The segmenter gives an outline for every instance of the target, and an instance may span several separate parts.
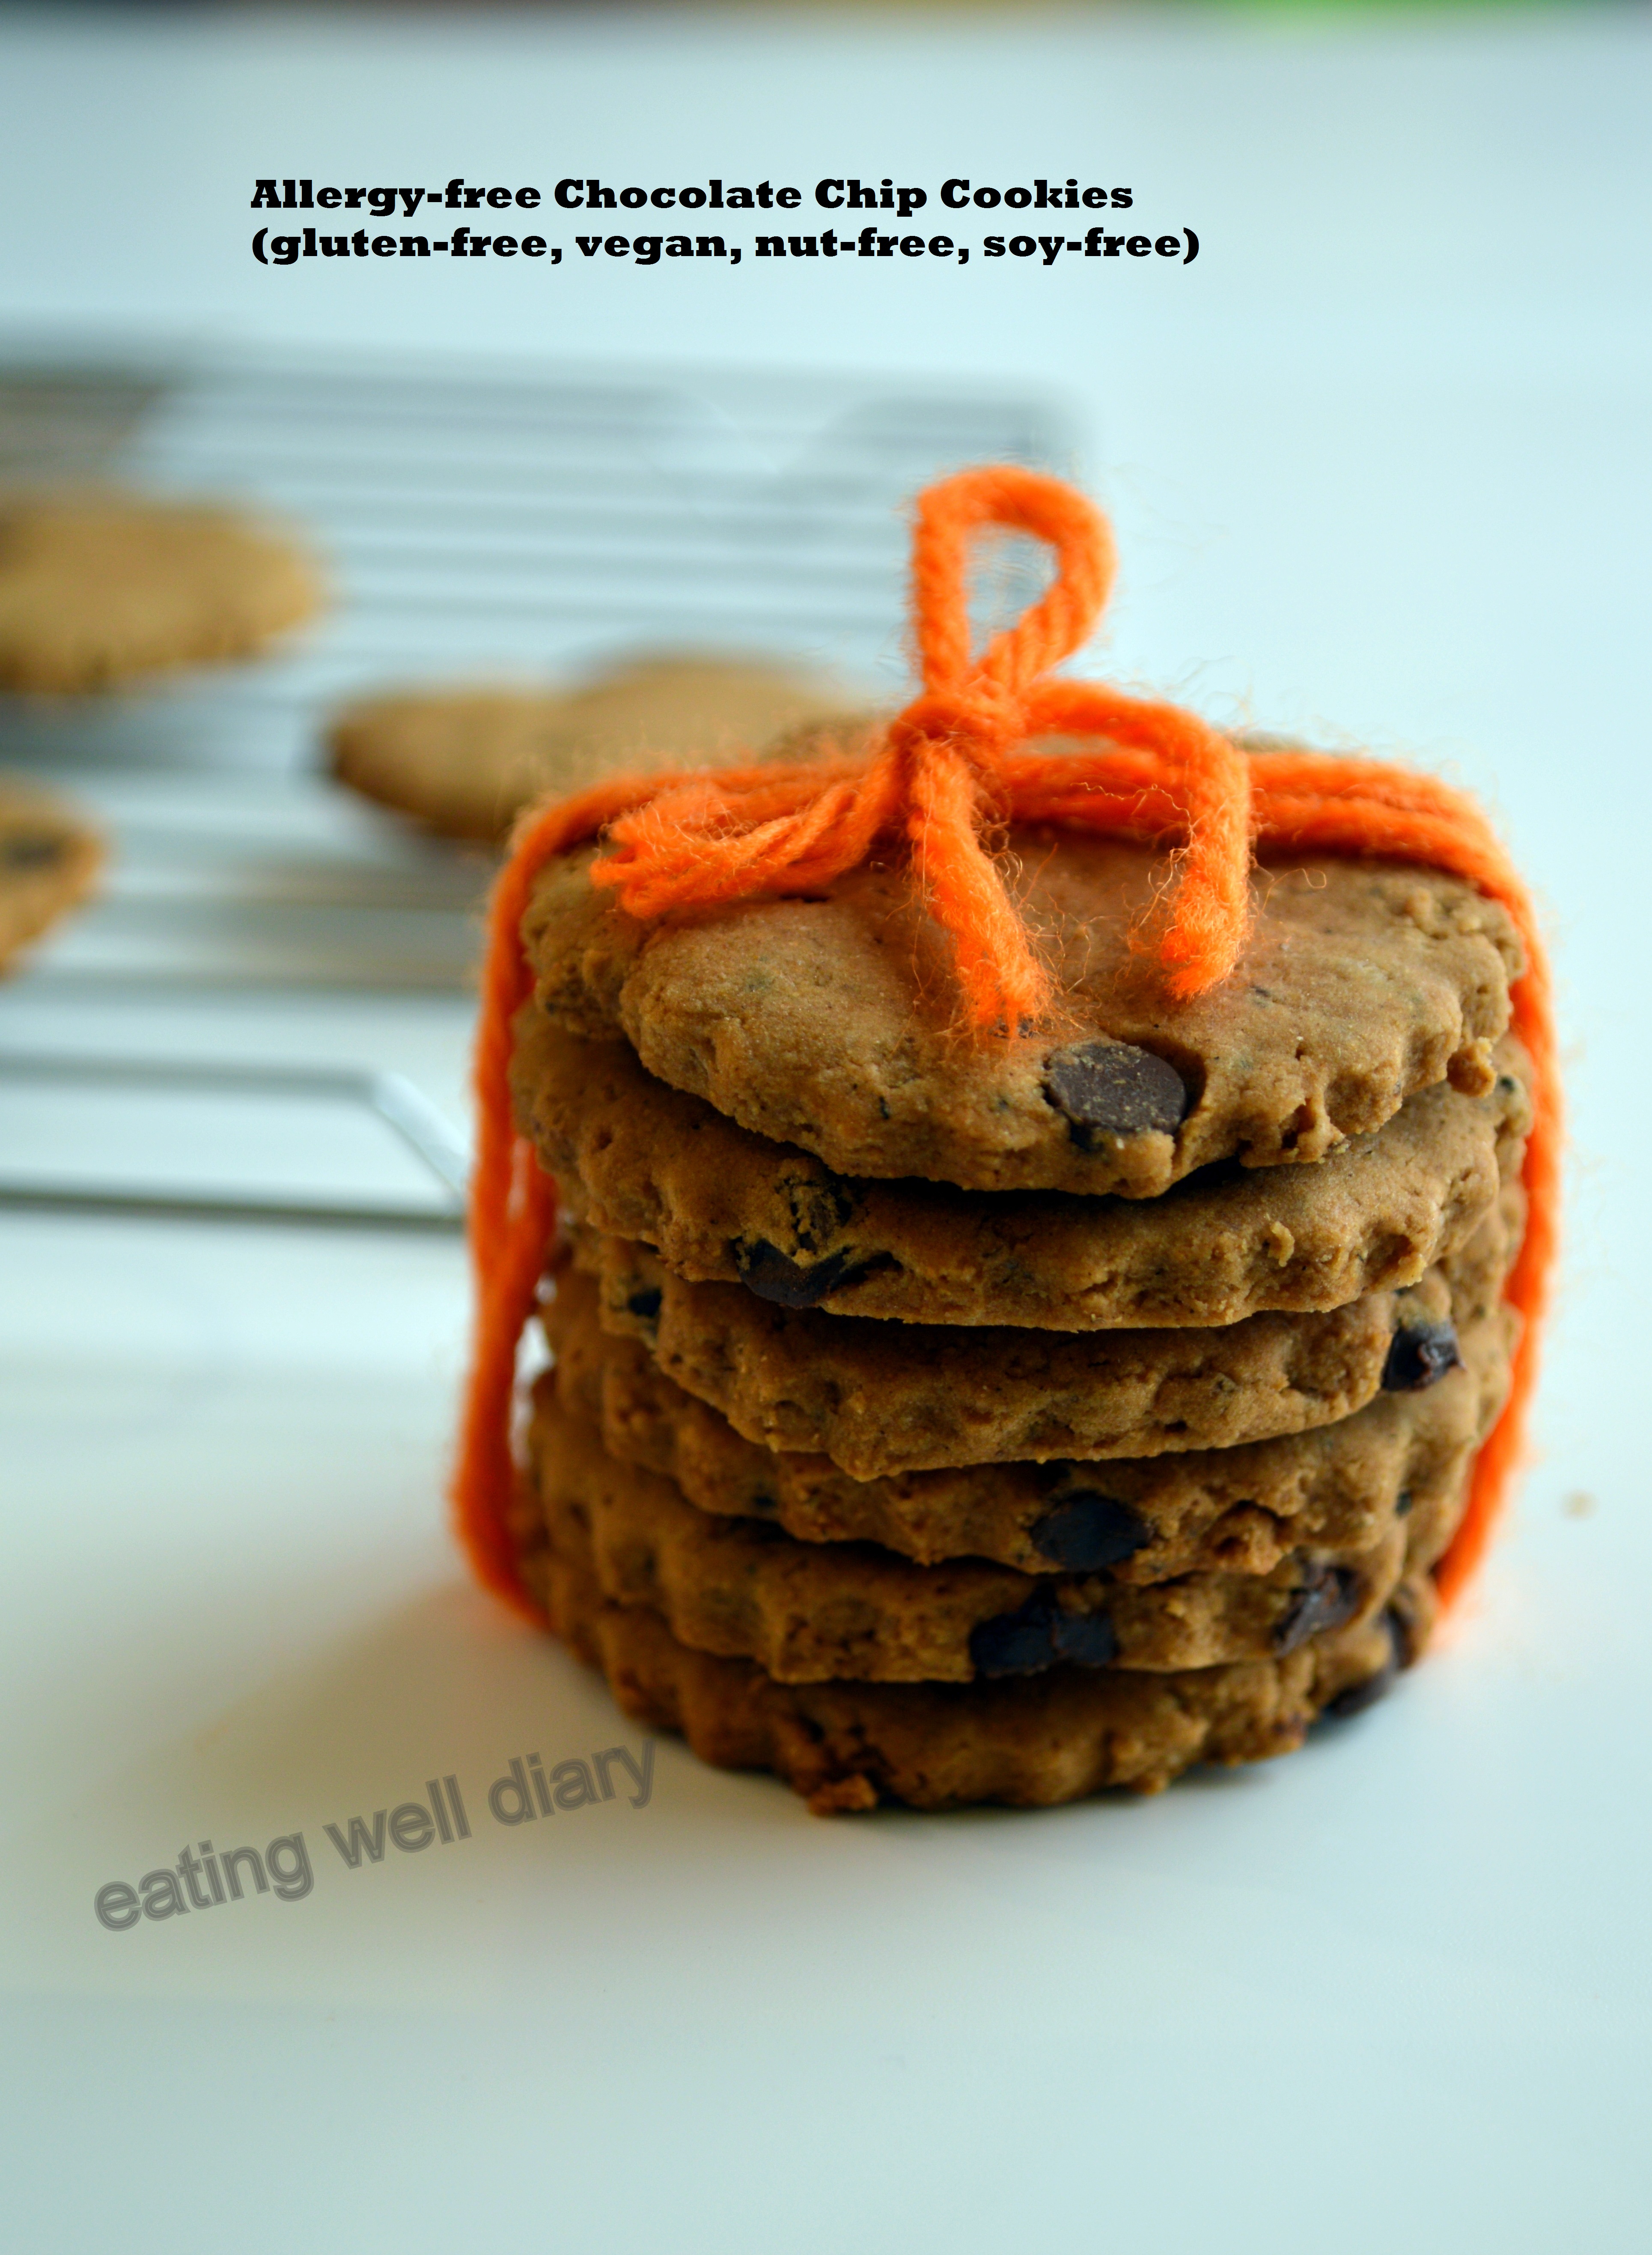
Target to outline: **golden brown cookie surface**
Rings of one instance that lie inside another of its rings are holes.
[[[565,794],[624,770],[725,762],[754,753],[777,733],[832,720],[845,710],[835,692],[794,671],[759,661],[683,654],[637,660],[573,692],[481,687],[410,692],[364,700],[338,716],[328,736],[333,771],[346,784],[446,835],[486,842],[503,839],[523,806],[547,794]]]
[[[1425,1388],[1382,1394],[1354,1416],[1311,1431],[1232,1449],[1172,1453],[1138,1461],[1011,1463],[851,1479],[824,1456],[776,1452],[745,1438],[715,1409],[686,1392],[658,1368],[640,1339],[606,1333],[598,1322],[594,1280],[564,1268],[544,1322],[556,1366],[536,1385],[536,1405],[557,1396],[600,1429],[609,1455],[667,1477],[702,1512],[757,1517],[808,1542],[872,1542],[926,1565],[960,1556],[987,1559],[1036,1575],[1060,1567],[1105,1572],[1130,1585],[1191,1573],[1271,1573],[1295,1550],[1359,1551],[1372,1548],[1393,1521],[1405,1520],[1412,1555],[1432,1560],[1475,1450],[1505,1399],[1515,1321],[1506,1309],[1463,1327],[1460,1365]]]
[[[320,609],[322,585],[312,564],[290,543],[228,510],[109,493],[0,495],[0,688],[27,692],[71,694],[109,690],[149,675],[213,661],[248,657]]]
[[[1153,1793],[1200,1761],[1231,1766],[1294,1751],[1318,1715],[1367,1705],[1422,1648],[1432,1616],[1429,1583],[1403,1584],[1389,1610],[1369,1623],[1312,1640],[1285,1657],[1168,1674],[1060,1667],[1034,1676],[965,1684],[777,1683],[752,1663],[696,1652],[679,1642],[653,1611],[606,1600],[589,1559],[573,1544],[530,1550],[524,1563],[556,1629],[579,1657],[605,1673],[623,1711],[643,1724],[681,1732],[701,1759],[724,1767],[773,1769],[821,1814],[871,1809],[886,1799],[930,1810],[990,1802],[1045,1807],[1116,1788]]]
[[[864,1543],[805,1544],[763,1523],[696,1512],[668,1480],[610,1458],[596,1429],[553,1402],[542,1402],[536,1422],[536,1467],[551,1546],[584,1541],[606,1597],[658,1612],[678,1640],[704,1651],[753,1660],[775,1681],[967,1682],[1036,1673],[1060,1663],[1165,1672],[1285,1654],[1314,1635],[1369,1620],[1388,1599],[1410,1561],[1418,1571],[1413,1537],[1438,1555],[1454,1524],[1455,1507],[1429,1528],[1392,1520],[1374,1544],[1358,1552],[1298,1551],[1267,1575],[1188,1573],[1158,1584],[1116,1584],[1106,1573],[1031,1576],[976,1560],[922,1567]]]
[[[1416,1092],[1443,1080],[1482,1094],[1491,1085],[1490,1044],[1504,1033],[1520,948],[1506,913],[1466,884],[1436,871],[1342,861],[1257,869],[1252,933],[1233,976],[1194,1001],[1172,1006],[1130,937],[1154,913],[1169,864],[1146,847],[1066,832],[1020,831],[1009,841],[1022,910],[1056,977],[1061,1023],[981,1044],[956,1038],[950,960],[902,865],[869,862],[803,899],[761,899],[714,912],[643,924],[589,883],[590,852],[553,862],[538,877],[522,931],[542,1007],[571,1033],[628,1039],[647,1070],[758,1134],[812,1151],[839,1175],[925,1177],[978,1190],[1035,1189],[1154,1197],[1199,1167],[1234,1156],[1252,1166],[1320,1160],[1342,1138],[1377,1129]]]
[[[1375,1289],[1405,1287],[1467,1240],[1518,1165],[1530,1121],[1525,1061],[1510,1043],[1488,1093],[1465,1095],[1443,1081],[1416,1093],[1379,1131],[1344,1142],[1315,1167],[1210,1170],[1152,1201],[1076,1197],[1066,1192],[966,1192],[945,1184],[841,1177],[809,1153],[750,1134],[714,1108],[647,1074],[626,1042],[592,1043],[565,1033],[530,1004],[517,1017],[512,1075],[517,1119],[571,1199],[571,1212],[598,1231],[651,1245],[676,1274],[697,1281],[738,1282],[778,1305],[899,1321],[1069,1330],[1234,1323],[1257,1312],[1326,1310]]]
[[[1371,1292],[1340,1309],[1309,1316],[1258,1315],[1228,1326],[1065,1333],[874,1322],[770,1305],[740,1286],[685,1282],[643,1247],[609,1237],[576,1239],[576,1258],[600,1272],[603,1325],[644,1338],[660,1367],[686,1390],[718,1409],[745,1437],[774,1450],[824,1454],[858,1480],[904,1471],[1032,1459],[1104,1458],[1235,1446],[1326,1425],[1361,1408],[1379,1393],[1427,1382],[1459,1359],[1455,1327],[1491,1313],[1518,1233],[1519,1191],[1509,1191],[1466,1246],[1404,1292]]]

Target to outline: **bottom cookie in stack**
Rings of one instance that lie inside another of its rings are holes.
[[[649,1609],[608,1601],[590,1564],[560,1531],[558,1546],[545,1552],[538,1582],[553,1625],[579,1657],[605,1673],[622,1708],[644,1724],[680,1732],[700,1758],[724,1767],[770,1768],[806,1797],[816,1814],[872,1809],[886,1798],[928,1810],[990,1801],[1027,1807],[1074,1800],[1111,1786],[1155,1792],[1196,1762],[1237,1765],[1294,1750],[1320,1713],[1366,1704],[1411,1656],[1402,1607],[1310,1640],[1285,1658],[1162,1673],[1057,1666],[1038,1675],[962,1685],[828,1681],[803,1685],[780,1683],[752,1663],[715,1657],[681,1642]],[[1402,1603],[1424,1602],[1420,1583],[1401,1591]]]
[[[886,1797],[928,1809],[987,1800],[1032,1806],[1118,1787],[1152,1792],[1196,1762],[1248,1762],[1293,1749],[1320,1713],[1348,1714],[1370,1703],[1422,1647],[1434,1613],[1430,1570],[1457,1525],[1475,1451],[1505,1396],[1514,1319],[1487,1295],[1480,1261],[1458,1283],[1460,1361],[1428,1386],[1387,1391],[1336,1423],[1254,1444],[1130,1460],[994,1463],[850,1479],[829,1458],[774,1451],[751,1441],[660,1370],[643,1342],[602,1330],[595,1280],[565,1267],[545,1321],[557,1359],[536,1387],[529,1455],[534,1477],[515,1528],[524,1573],[561,1633],[640,1720],[681,1731],[707,1760],[774,1769],[822,1811],[872,1807]]]

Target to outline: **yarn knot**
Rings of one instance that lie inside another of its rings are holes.
[[[911,575],[912,622],[921,689],[860,760],[839,756],[660,780],[609,818],[609,853],[592,865],[592,880],[638,918],[819,888],[864,861],[878,837],[906,837],[925,907],[951,938],[964,1022],[981,1038],[1040,1019],[1048,1008],[1048,980],[981,834],[985,824],[1052,818],[1052,807],[1091,792],[1137,804],[1138,834],[1184,837],[1180,879],[1158,947],[1172,996],[1189,995],[1226,975],[1236,959],[1247,917],[1250,787],[1246,763],[1228,741],[1190,714],[1053,674],[1087,638],[1111,586],[1116,558],[1107,523],[1084,497],[1057,480],[1003,464],[962,473],[928,489],[915,504]],[[968,601],[968,553],[977,533],[993,527],[1033,535],[1055,551],[1053,582],[1018,621],[972,655]],[[1023,748],[1041,733],[1100,739],[1094,748],[1040,755]]]
[[[887,727],[885,741],[900,751],[911,753],[921,745],[953,748],[985,777],[997,768],[1001,754],[1028,734],[1026,703],[1001,685],[978,677],[956,685],[927,689],[909,703]]]

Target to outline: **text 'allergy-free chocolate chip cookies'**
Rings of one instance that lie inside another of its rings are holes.
[[[1187,713],[1053,673],[1088,630],[1112,570],[1106,526],[1072,489],[1026,471],[991,467],[945,481],[917,503],[913,607],[923,690],[895,719],[790,757],[608,779],[525,817],[494,896],[479,1048],[480,1141],[471,1219],[479,1315],[455,1502],[482,1580],[556,1629],[641,1721],[681,1732],[708,1761],[774,1770],[821,1811],[1069,1801],[1113,1786],[1154,1791],[1194,1763],[1260,1760],[1381,1696],[1477,1563],[1518,1455],[1554,1246],[1559,1114],[1547,966],[1525,889],[1470,801],[1390,764],[1228,741]],[[1056,550],[1056,581],[1017,627],[970,657],[962,592],[968,541],[989,523],[1036,534]],[[516,1344],[537,1313],[553,1356],[516,1419]]]

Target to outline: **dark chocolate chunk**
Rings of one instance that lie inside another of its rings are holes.
[[[1284,1656],[1313,1636],[1340,1627],[1357,1612],[1362,1595],[1361,1577],[1355,1570],[1346,1567],[1326,1566],[1311,1570],[1273,1630],[1274,1650]]]
[[[60,835],[32,832],[14,832],[0,837],[0,865],[13,872],[49,868],[62,858],[66,841]]]
[[[743,1282],[758,1297],[792,1310],[816,1307],[829,1295],[860,1282],[876,1268],[892,1265],[892,1255],[858,1263],[848,1251],[841,1250],[808,1267],[798,1263],[766,1240],[731,1241],[730,1249]]]
[[[1016,1611],[978,1623],[970,1633],[970,1650],[977,1675],[990,1677],[1037,1672],[1062,1661],[1089,1667],[1108,1666],[1116,1655],[1117,1640],[1111,1620],[1105,1613],[1067,1613],[1050,1592],[1040,1591]]]
[[[651,1323],[658,1317],[662,1303],[662,1291],[659,1288],[641,1289],[629,1296],[626,1303],[628,1311],[643,1321]]]
[[[1054,1664],[1054,1650],[1049,1614],[1039,1609],[1037,1599],[1020,1609],[976,1624],[970,1636],[970,1658],[978,1675],[990,1677],[1037,1672]]]
[[[1129,1558],[1151,1539],[1152,1529],[1128,1504],[1097,1491],[1077,1489],[1065,1492],[1029,1529],[1030,1541],[1053,1563],[1074,1571],[1096,1571]]]
[[[1372,1675],[1343,1689],[1326,1703],[1323,1713],[1336,1719],[1346,1719],[1373,1705],[1391,1689],[1404,1662],[1404,1642],[1405,1633],[1392,1607],[1383,1615],[1383,1624],[1390,1634],[1390,1654],[1383,1664]]]
[[[835,1176],[825,1180],[782,1180],[779,1186],[786,1198],[791,1214],[794,1240],[802,1251],[817,1254],[822,1242],[840,1233],[852,1220],[858,1203],[848,1184]]]
[[[1395,1331],[1381,1380],[1382,1389],[1391,1392],[1423,1391],[1461,1363],[1457,1334],[1450,1319],[1405,1324]]]
[[[1396,1504],[1396,1516],[1402,1517],[1409,1515],[1413,1507],[1413,1493],[1409,1488],[1399,1493]]]
[[[1082,1150],[1100,1149],[1102,1138],[1175,1129],[1189,1109],[1189,1092],[1174,1068],[1156,1054],[1134,1045],[1097,1040],[1053,1052],[1046,1060],[1042,1090],[1047,1101],[1068,1118],[1070,1139]]]
[[[1116,1633],[1110,1618],[1105,1612],[1056,1613],[1054,1639],[1057,1659],[1091,1668],[1109,1665],[1116,1658],[1118,1647]]]

